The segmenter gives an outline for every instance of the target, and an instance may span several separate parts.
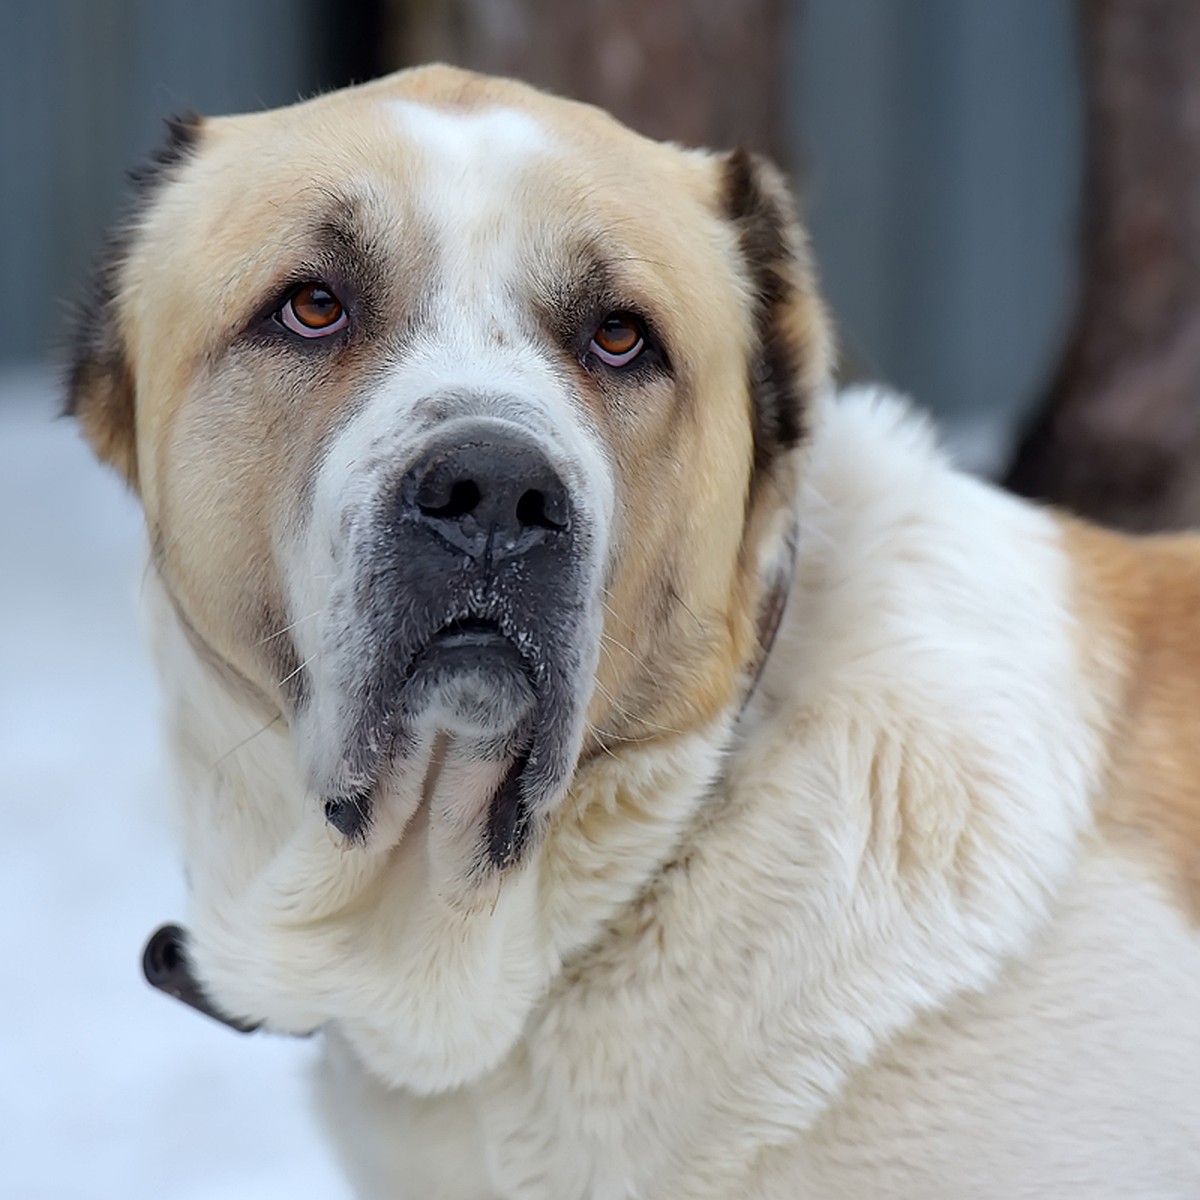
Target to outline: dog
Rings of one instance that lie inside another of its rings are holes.
[[[107,256],[76,328],[67,409],[144,505],[149,551],[147,629],[162,683],[189,897],[188,966],[214,1013],[283,1033],[322,1032],[319,1107],[361,1196],[483,1198],[1198,1197],[1200,1182],[1200,543],[1186,537],[1131,539],[1021,501],[954,469],[923,419],[885,390],[834,388],[830,326],[783,176],[753,154],[694,151],[643,139],[597,109],[437,65],[255,115],[175,122]]]

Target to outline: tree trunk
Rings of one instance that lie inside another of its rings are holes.
[[[764,152],[785,165],[789,156],[784,88],[786,43],[785,0],[522,0],[391,0],[388,42],[397,65],[440,60],[491,73],[514,76],[561,94],[600,105],[646,135],[694,146],[732,147],[740,144]]]
[[[1020,494],[1047,499],[1108,523],[1139,531],[1200,525],[1200,69],[1200,4],[1193,0],[1082,0],[1081,11],[1089,125],[1084,213],[1081,299],[1074,331],[1045,401],[1023,439],[1005,481]]]

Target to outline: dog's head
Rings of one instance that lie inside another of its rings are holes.
[[[453,870],[469,882],[520,864],[539,841],[581,762],[699,727],[736,704],[756,660],[771,541],[786,530],[809,398],[827,372],[827,330],[785,189],[774,169],[741,152],[720,156],[649,142],[594,109],[446,68],[424,68],[263,115],[176,123],[79,321],[69,405],[98,454],[121,471],[143,501],[154,562],[182,629],[230,695],[288,730],[308,794],[348,853],[378,837],[398,841],[437,773],[454,767]]]

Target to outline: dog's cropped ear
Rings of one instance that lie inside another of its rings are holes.
[[[194,150],[200,137],[201,119],[193,114],[168,119],[166,140],[144,166],[130,173],[135,193],[131,212],[106,241],[83,302],[76,306],[69,335],[69,362],[64,413],[77,419],[88,442],[101,460],[114,466],[135,490],[139,487],[135,429],[136,387],[120,327],[118,304],[127,257],[141,220],[159,187]]]
[[[813,395],[827,380],[831,365],[831,338],[829,322],[819,296],[807,244],[784,176],[771,162],[738,148],[722,160],[722,201],[726,215],[734,225],[754,306],[755,340],[749,365],[750,390],[753,404],[755,467],[756,476],[769,469],[781,453],[800,444],[805,437],[807,415]]]

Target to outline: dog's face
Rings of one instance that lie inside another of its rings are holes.
[[[826,331],[784,191],[773,171],[741,154],[719,157],[645,141],[601,113],[511,84],[432,67],[274,112],[178,126],[81,322],[70,404],[99,454],[125,473],[144,503],[154,564],[194,647],[234,695],[289,730],[311,801],[347,843],[400,838],[436,774],[454,773],[453,803],[444,813],[446,870],[468,880],[517,864],[540,837],[581,761],[693,728],[733,705],[755,660],[767,541],[785,528],[808,397],[826,373]]]

